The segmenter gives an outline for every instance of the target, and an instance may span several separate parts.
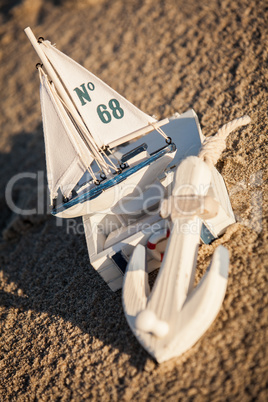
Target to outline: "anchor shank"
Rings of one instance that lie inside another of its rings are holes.
[[[151,294],[147,304],[147,309],[154,311],[158,319],[170,322],[172,321],[172,313],[176,314],[181,308],[187,296],[193,285],[197,254],[200,236],[201,224],[201,220],[197,217],[178,219],[174,222],[169,240],[167,246],[169,252],[165,254],[163,261]]]

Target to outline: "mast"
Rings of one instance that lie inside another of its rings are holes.
[[[24,31],[27,36],[45,68],[56,88],[59,94],[67,108],[77,123],[79,128],[83,131],[86,130],[90,134],[85,126],[82,118],[67,93],[63,85],[57,75],[57,74],[48,60],[46,56],[39,45],[37,40],[32,31],[30,27],[26,27]],[[109,168],[103,157],[100,153],[99,150],[93,140],[88,135],[87,137],[90,142],[89,148],[95,159],[106,169]]]

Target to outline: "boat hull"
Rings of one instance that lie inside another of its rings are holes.
[[[127,197],[135,198],[139,196],[152,184],[156,181],[158,177],[172,161],[176,153],[176,146],[173,144],[170,145],[151,156],[148,160],[124,171],[116,177],[107,181],[102,185],[96,186],[95,191],[89,191],[75,197],[69,201],[58,206],[52,211],[52,215],[62,218],[72,218],[80,216],[93,214],[98,212],[105,213],[113,213],[112,210],[116,204],[118,214],[120,210],[120,203],[122,200],[122,214],[124,214],[124,204],[123,200]]]

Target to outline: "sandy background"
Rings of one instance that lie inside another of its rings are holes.
[[[1,188],[0,211],[1,240],[0,303],[1,325],[0,354],[0,400],[126,400],[266,401],[265,385],[267,376],[267,290],[265,265],[267,261],[267,110],[268,14],[266,1],[235,0],[101,1],[54,1],[40,0],[6,1],[0,1],[0,31],[1,133],[0,140]],[[252,117],[252,124],[231,134],[227,143],[227,148],[217,166],[226,181],[234,210],[239,222],[212,246],[201,246],[199,258],[199,277],[203,273],[217,244],[223,244],[230,250],[231,260],[227,293],[219,315],[208,331],[189,352],[160,365],[156,364],[138,343],[127,326],[122,309],[120,292],[113,294],[90,266],[81,221],[77,220],[77,234],[67,233],[67,223],[57,227],[56,219],[45,213],[19,217],[6,206],[5,193],[6,181],[20,172],[39,173],[39,182],[30,178],[18,181],[14,187],[13,198],[17,206],[36,209],[38,199],[45,198],[46,178],[42,179],[45,161],[38,88],[39,82],[35,64],[38,60],[23,31],[29,24],[35,34],[49,39],[62,50],[94,73],[144,111],[162,118],[193,108],[198,115],[204,135],[210,135],[233,118],[248,114]]]

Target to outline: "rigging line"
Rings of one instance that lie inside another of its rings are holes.
[[[108,159],[109,163],[106,162],[107,164],[108,165],[116,170],[117,170],[117,168],[115,164],[108,155],[106,155],[103,149],[101,149],[101,153],[103,153],[103,156],[104,154],[107,159]],[[117,157],[116,159],[118,160]],[[108,164],[110,163],[111,165]]]
[[[89,167],[87,168],[92,177],[94,182],[96,183],[97,182],[97,178],[94,172],[93,173],[93,168],[92,170],[91,166],[87,166]]]
[[[167,140],[169,139],[169,138],[166,134],[161,127],[156,127],[155,123],[153,122],[149,122],[149,126],[150,125],[161,135]]]
[[[105,148],[103,147],[102,146],[101,151],[106,158],[107,158],[111,165],[107,162],[108,165],[116,171],[114,172],[118,171],[119,168],[120,170],[120,164],[121,162],[117,156],[110,151],[109,146],[105,146]],[[116,165],[112,160],[109,155],[106,154],[105,151],[108,152],[109,152],[109,154],[113,156],[116,160],[118,164],[118,168]]]
[[[109,152],[109,154],[113,156],[116,160],[119,165],[120,165],[121,161],[120,160],[116,155],[111,152],[109,146],[107,148],[107,152]]]

